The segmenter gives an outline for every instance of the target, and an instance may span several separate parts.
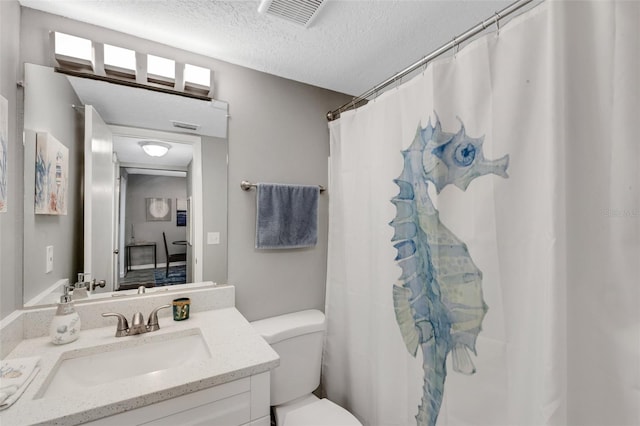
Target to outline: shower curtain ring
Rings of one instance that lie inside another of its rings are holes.
[[[351,103],[352,108],[351,109],[355,112],[353,113],[357,112],[357,103],[360,102],[361,99],[358,97],[353,97]]]
[[[494,12],[496,17],[496,21],[495,19],[497,29],[496,34],[498,35],[500,31],[500,21],[501,17],[500,13],[496,12]]]
[[[452,42],[452,46],[454,53],[454,59],[459,51],[459,43],[457,43],[457,37],[454,36]]]

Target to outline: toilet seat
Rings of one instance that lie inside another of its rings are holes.
[[[326,399],[320,399],[312,403],[304,405],[287,413],[284,422],[285,426],[363,426],[353,415],[343,408],[332,402]]]

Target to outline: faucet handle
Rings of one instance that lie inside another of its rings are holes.
[[[163,305],[156,308],[150,313],[147,324],[147,331],[150,332],[160,329],[157,314],[160,309],[169,308],[173,305],[169,304],[165,304],[167,305]]]
[[[128,335],[129,326],[126,318],[122,314],[111,312],[103,313],[102,314],[103,317],[118,317],[118,322],[115,337],[120,337]]]

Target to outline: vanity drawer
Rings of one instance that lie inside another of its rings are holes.
[[[176,413],[159,419],[141,424],[147,426],[173,426],[177,425],[186,426],[200,426],[198,425],[217,426],[240,425],[250,421],[250,392],[244,393]]]
[[[227,426],[232,425],[241,425],[251,421],[251,378],[245,378],[235,381],[192,393],[111,416],[87,423],[85,425],[98,426],[109,426],[138,425],[142,426],[187,425]]]

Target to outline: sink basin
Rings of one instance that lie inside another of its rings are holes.
[[[96,347],[88,348],[77,351],[65,352],[35,397],[42,398],[51,395],[69,395],[81,388],[85,388],[135,376],[150,375],[156,372],[184,365],[211,357],[208,347],[203,339],[198,328],[177,333],[154,336],[150,335],[136,336],[123,342],[117,342],[116,346]],[[136,340],[143,338],[144,342]]]

